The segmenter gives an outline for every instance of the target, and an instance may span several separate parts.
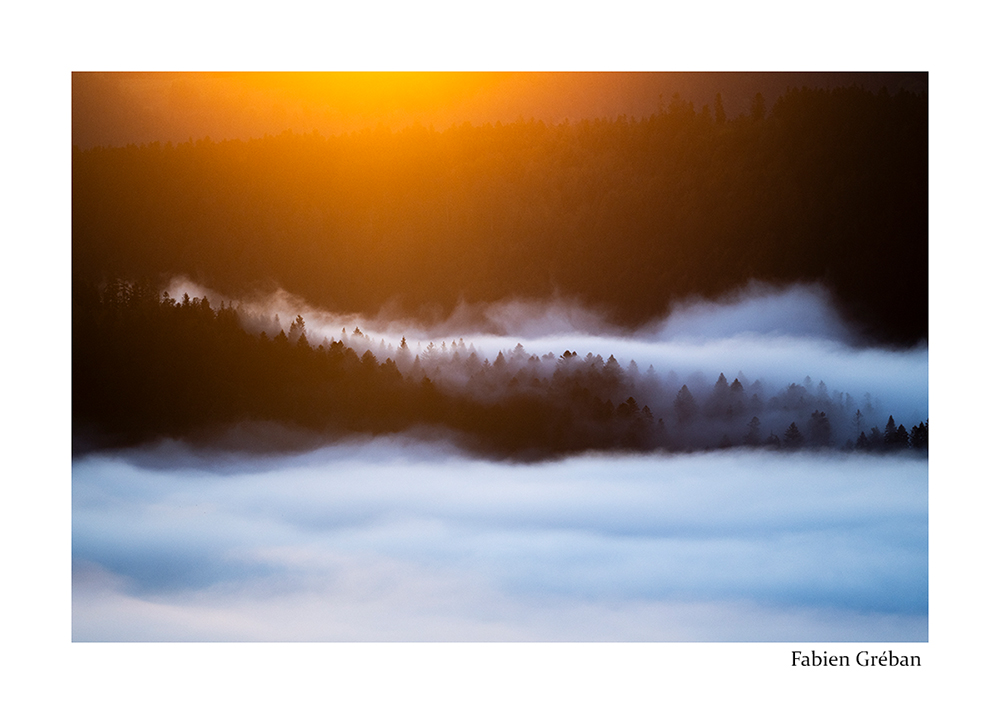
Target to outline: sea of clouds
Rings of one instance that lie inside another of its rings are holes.
[[[290,455],[241,460],[166,442],[154,450],[87,457],[73,465],[73,640],[574,641],[696,641],[865,640],[920,641],[927,639],[927,460],[904,457],[733,452],[672,456],[586,456],[525,466],[473,460],[445,446],[387,438]]]

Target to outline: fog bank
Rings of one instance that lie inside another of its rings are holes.
[[[242,461],[174,446],[157,456],[144,452],[88,457],[73,465],[74,640],[629,640],[634,641],[925,640],[927,636],[927,461],[903,457],[786,455],[739,451],[691,456],[582,457],[531,465],[508,465],[475,460],[403,440],[382,439],[290,456]]]

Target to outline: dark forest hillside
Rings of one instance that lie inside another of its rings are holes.
[[[751,116],[727,117],[721,97],[715,108],[698,108],[676,96],[662,111],[649,117],[547,125],[536,122],[455,127],[440,132],[418,126],[399,132],[373,130],[335,137],[287,134],[252,140],[100,148],[73,152],[73,270],[78,285],[106,284],[117,278],[159,284],[181,273],[234,297],[256,287],[280,286],[330,311],[374,313],[389,303],[413,315],[450,309],[460,301],[488,302],[512,298],[574,297],[632,327],[663,315],[679,297],[720,295],[753,279],[778,284],[800,281],[823,282],[871,339],[913,345],[927,337],[928,209],[928,110],[926,94],[873,92],[847,87],[834,90],[791,90],[766,107],[761,99]],[[74,334],[74,368],[79,344]]]

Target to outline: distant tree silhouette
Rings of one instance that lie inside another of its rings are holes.
[[[900,424],[897,428],[896,436],[894,442],[895,449],[903,449],[909,447],[910,445],[908,432],[904,425]]]
[[[811,414],[808,427],[809,439],[809,443],[814,446],[825,447],[829,446],[832,437],[830,421],[825,412],[816,410]]]
[[[891,450],[896,450],[908,447],[908,434],[905,428],[901,425],[897,426],[892,415],[890,415],[883,433],[883,443],[885,448]]]
[[[618,406],[616,412],[619,417],[626,418],[631,417],[640,411],[635,398],[630,396],[627,400]]]
[[[718,417],[725,414],[729,405],[730,390],[728,382],[723,373],[721,372],[705,405],[704,411],[707,416],[712,417]]]
[[[884,434],[878,427],[872,426],[868,434],[869,449],[875,451],[882,451],[885,447],[885,441]]]
[[[684,424],[691,422],[697,413],[697,405],[693,395],[685,383],[678,392],[674,402],[674,409],[679,423]]]
[[[789,448],[796,449],[802,446],[804,442],[804,439],[795,422],[792,422],[784,434],[784,445]]]
[[[884,443],[888,444],[893,441],[896,431],[896,427],[895,420],[891,414],[888,418],[883,434]]]
[[[291,322],[288,333],[288,338],[290,342],[296,342],[300,336],[305,336],[305,323],[303,318],[301,315],[297,315],[296,319]]]

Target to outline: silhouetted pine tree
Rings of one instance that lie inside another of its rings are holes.
[[[679,423],[683,424],[690,423],[694,418],[697,413],[697,403],[685,383],[679,391],[674,401],[674,409]]]
[[[797,449],[803,445],[804,440],[795,422],[792,422],[784,434],[784,443],[787,448]]]
[[[809,433],[809,443],[814,446],[823,447],[829,446],[832,435],[830,422],[825,412],[817,410],[811,414],[808,427]]]

